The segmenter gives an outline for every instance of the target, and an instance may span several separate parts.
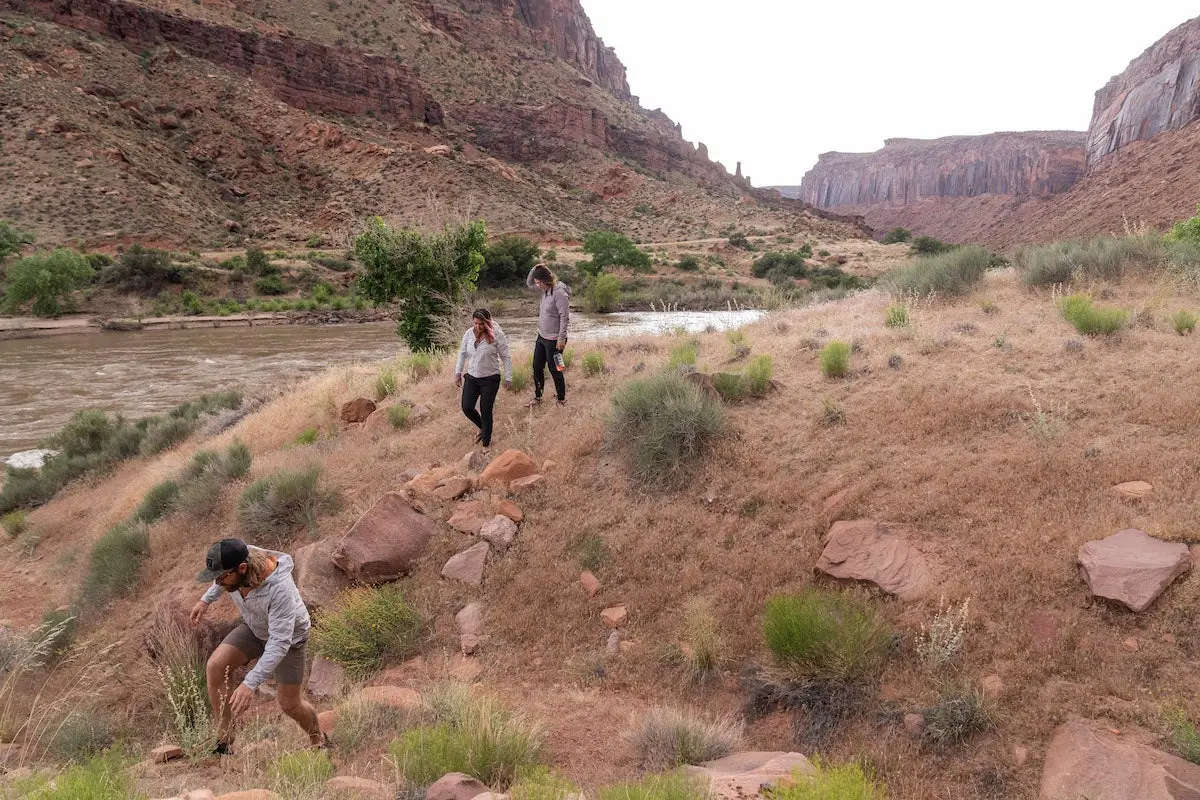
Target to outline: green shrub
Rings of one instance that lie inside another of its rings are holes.
[[[754,261],[752,265],[752,273],[755,277],[764,278],[769,278],[774,275],[783,275],[790,278],[802,278],[807,276],[809,271],[806,259],[812,257],[811,247],[805,244],[801,249],[784,253],[773,251],[765,253]]]
[[[966,246],[947,252],[919,259],[910,265],[895,270],[884,279],[893,292],[901,296],[914,295],[921,296],[933,294],[945,296],[960,296],[970,291],[983,277],[986,271],[992,264],[993,257],[987,250],[976,246]]]
[[[225,456],[219,468],[220,475],[226,482],[242,478],[249,473],[252,462],[252,455],[247,445],[240,441],[235,439],[226,450]]]
[[[27,512],[20,510],[9,512],[0,517],[0,525],[9,537],[14,538],[18,536],[26,529],[27,517]]]
[[[671,350],[668,364],[668,368],[672,370],[679,370],[682,368],[695,368],[698,358],[698,342],[694,340],[690,340],[674,345]]]
[[[255,281],[255,289],[260,295],[275,296],[279,296],[287,293],[289,289],[278,275],[267,275]]]
[[[1196,215],[1175,225],[1164,237],[1168,242],[1188,242],[1200,244],[1200,204],[1198,204],[1196,209],[1197,213]]]
[[[476,778],[494,789],[505,790],[521,772],[540,763],[543,737],[542,731],[519,716],[510,713],[488,698],[474,697],[465,689],[446,696],[429,698],[437,723],[408,731],[389,745],[389,752],[404,780],[413,787],[427,786],[449,772],[461,772]]]
[[[892,328],[907,327],[910,321],[907,307],[900,304],[893,304],[888,307],[885,319],[885,326]]]
[[[682,271],[694,272],[700,270],[700,263],[697,257],[691,254],[687,254],[680,257],[675,267]]]
[[[583,251],[592,257],[589,261],[579,262],[578,269],[589,276],[597,276],[608,266],[625,266],[636,272],[650,271],[651,265],[650,256],[635,245],[627,236],[611,231],[594,231],[584,235]]]
[[[1181,709],[1175,709],[1166,715],[1166,722],[1169,732],[1169,739],[1173,749],[1180,757],[1194,764],[1200,764],[1200,732],[1188,717],[1185,711]]]
[[[941,691],[935,705],[922,711],[925,721],[923,732],[924,739],[937,747],[948,747],[960,743],[976,733],[982,732],[992,726],[993,722],[991,713],[982,694],[972,689],[947,688]]]
[[[114,741],[114,732],[106,714],[93,709],[77,709],[70,712],[59,721],[53,732],[49,747],[50,753],[61,762],[79,762],[93,758],[109,747]]]
[[[1198,319],[1196,315],[1191,312],[1184,310],[1180,310],[1172,317],[1172,323],[1175,331],[1180,335],[1187,335],[1193,332],[1196,326]]]
[[[887,244],[906,243],[912,241],[912,232],[906,228],[900,227],[896,227],[889,231],[882,240],[882,244]]]
[[[25,304],[32,300],[32,313],[38,316],[53,317],[74,309],[70,294],[87,285],[93,277],[93,271],[85,258],[75,251],[65,248],[60,248],[48,253],[35,253],[19,260],[7,268],[7,283],[2,307],[7,313],[16,315]]]
[[[158,293],[169,284],[183,284],[188,268],[175,265],[172,252],[143,247],[138,244],[134,244],[119,256],[117,260],[103,269],[101,277],[103,282],[124,293],[134,293],[146,296]]]
[[[1023,282],[1029,287],[1043,287],[1074,282],[1080,280],[1111,280],[1120,278],[1133,269],[1158,265],[1167,255],[1160,239],[1150,236],[1099,236],[1087,240],[1058,242],[1042,246],[1020,248],[1014,253],[1013,262],[1021,272]]]
[[[375,384],[375,397],[377,401],[381,401],[395,393],[397,389],[397,375],[393,368],[389,367],[384,369],[376,379]]]
[[[15,253],[19,252],[26,245],[34,242],[35,238],[32,233],[18,229],[6,220],[0,220],[0,261]]]
[[[84,599],[92,608],[100,608],[112,598],[126,594],[136,588],[143,563],[150,554],[149,529],[145,523],[131,520],[112,527],[93,546],[88,574],[85,578],[82,593]]]
[[[127,759],[121,751],[114,749],[95,757],[83,764],[74,765],[50,781],[40,774],[18,780],[16,786],[17,796],[27,800],[141,800],[147,796],[136,789],[134,778],[126,770]]]
[[[179,484],[173,480],[165,480],[151,488],[133,515],[133,519],[147,524],[151,524],[170,513],[174,508],[180,489]]]
[[[196,420],[181,416],[164,418],[147,427],[145,434],[140,443],[139,452],[144,456],[149,456],[157,454],[185,440],[196,428]]]
[[[319,433],[318,428],[314,427],[308,427],[297,436],[294,443],[302,446],[314,444],[318,439]]]
[[[744,233],[740,232],[734,232],[728,236],[727,240],[730,246],[745,250],[753,250],[754,248],[752,244]]]
[[[955,245],[948,244],[931,236],[919,236],[914,239],[912,245],[912,251],[921,255],[934,255],[946,252],[955,248]]]
[[[688,764],[699,764],[726,756],[738,749],[741,743],[743,728],[741,721],[731,718],[706,719],[694,713],[668,708],[655,708],[645,714],[628,736],[642,767],[654,771],[669,769]]]
[[[1117,332],[1124,328],[1129,318],[1129,313],[1122,309],[1107,307],[1096,307],[1087,295],[1078,293],[1062,299],[1060,309],[1064,317],[1080,332],[1086,335],[1109,335]]]
[[[710,796],[706,783],[701,779],[692,777],[681,771],[676,770],[665,774],[647,776],[638,781],[602,787],[597,792],[598,800],[707,800]]]
[[[851,350],[851,346],[843,341],[835,340],[828,343],[819,353],[820,370],[825,377],[830,378],[842,377],[848,374]]]
[[[266,275],[271,274],[273,270],[268,257],[264,251],[256,247],[251,247],[246,250],[244,262],[246,270],[256,275]]]
[[[744,374],[747,393],[753,396],[763,396],[770,390],[773,373],[773,366],[771,357],[765,354],[756,357],[747,363]]]
[[[605,373],[605,361],[602,353],[598,351],[590,351],[583,356],[582,365],[583,371],[585,376],[590,377]]]
[[[413,407],[406,403],[398,403],[388,407],[387,412],[388,421],[394,429],[402,429],[408,426],[412,416]]]
[[[280,470],[252,484],[244,490],[239,502],[237,514],[240,528],[248,539],[270,546],[282,546],[297,529],[303,527],[315,532],[318,515],[337,506],[337,495],[320,486],[320,468],[314,464],[302,470]]]
[[[737,403],[744,399],[748,393],[746,381],[743,375],[736,373],[718,373],[713,376],[713,387],[726,403]]]
[[[479,287],[490,288],[508,286],[524,286],[528,273],[536,263],[541,253],[540,248],[533,242],[526,238],[518,236],[507,236],[488,246],[484,252],[484,265],[479,274]]]
[[[870,606],[845,594],[810,589],[796,595],[779,595],[768,601],[762,626],[765,640],[777,662],[799,680],[830,679],[848,682],[860,682],[877,675],[886,661],[892,640],[892,633]]]
[[[585,300],[589,309],[595,313],[609,313],[617,309],[621,296],[621,283],[615,276],[601,274],[592,279],[585,290]]]
[[[629,382],[614,394],[608,425],[610,440],[632,450],[632,476],[636,481],[647,484],[664,484],[681,483],[689,477],[697,462],[726,430],[727,423],[724,408],[720,403],[678,375],[667,374]]]
[[[422,632],[420,618],[406,599],[402,588],[395,584],[388,584],[378,587],[360,587],[343,592],[333,604],[320,612],[319,623],[312,632],[314,651],[341,665],[352,675],[361,676],[376,670],[387,657],[401,657],[415,651]]]
[[[301,800],[301,798],[318,798],[324,796],[324,785],[334,774],[334,767],[327,753],[320,750],[309,749],[286,752],[281,754],[270,767],[270,773],[273,791],[286,797]]]
[[[793,780],[781,782],[764,793],[768,800],[884,800],[886,792],[884,784],[876,782],[859,764],[851,763],[828,766],[818,757],[813,757],[815,774],[811,776],[797,774]]]

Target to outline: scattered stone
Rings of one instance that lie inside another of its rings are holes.
[[[393,800],[394,794],[389,787],[380,782],[364,778],[349,776],[337,776],[328,780],[325,785],[327,796],[335,797],[358,798],[362,800]]]
[[[319,655],[314,657],[306,685],[307,691],[312,697],[319,700],[337,698],[343,693],[345,685],[345,672],[342,666]]]
[[[790,752],[743,752],[697,766],[686,766],[682,769],[687,775],[707,782],[710,795],[715,800],[745,800],[759,795],[765,787],[774,786],[793,779],[794,774],[815,775],[816,771],[811,762],[802,754]]]
[[[887,592],[906,600],[916,598],[927,592],[931,581],[930,568],[921,552],[901,538],[891,533],[887,527],[874,520],[835,521],[826,536],[826,545],[814,569],[836,578],[870,581]]]
[[[602,609],[600,616],[606,627],[613,629],[620,628],[626,621],[628,614],[626,606],[621,605]]]
[[[452,157],[453,151],[451,147],[447,145],[434,145],[429,147],[424,148],[423,152],[428,155],[443,157]]]
[[[466,636],[472,637],[476,647],[484,632],[483,609],[482,604],[475,602],[469,604],[459,611],[455,617],[462,641],[464,654],[470,654],[467,650]],[[474,646],[470,650],[473,652]]]
[[[620,631],[616,630],[612,630],[609,635],[607,640],[605,649],[606,655],[613,657],[620,655],[622,641]]]
[[[1175,756],[1135,742],[1129,737],[1118,738],[1106,732],[1092,730],[1084,721],[1076,719],[1061,725],[1055,733],[1046,753],[1039,796],[1043,800],[1084,797],[1094,800],[1178,800],[1188,797],[1200,797],[1200,767]]]
[[[151,752],[151,758],[156,763],[165,763],[169,761],[181,758],[185,755],[183,749],[177,745],[172,744],[168,744],[154,748]]]
[[[1079,548],[1078,559],[1084,578],[1093,595],[1121,603],[1135,612],[1145,611],[1176,578],[1191,569],[1192,557],[1186,544],[1160,541],[1139,530],[1126,529],[1104,539],[1085,543]]]
[[[1173,634],[1169,633],[1165,633],[1160,638],[1164,643],[1173,644],[1177,642],[1176,638]]]
[[[469,478],[461,476],[456,476],[442,480],[432,494],[440,499],[446,501],[450,501],[455,500],[467,493],[471,490],[472,483]]]
[[[174,130],[179,128],[181,124],[179,118],[174,115],[167,114],[160,117],[158,120],[159,127],[165,130]]]
[[[524,520],[524,515],[520,508],[510,500],[504,498],[496,505],[496,512],[509,518],[519,526]]]
[[[499,553],[503,554],[515,539],[518,531],[517,524],[508,517],[498,514],[482,526],[479,535],[494,546]]]
[[[447,522],[451,527],[463,533],[478,535],[484,524],[491,520],[493,515],[488,511],[486,502],[482,500],[468,500],[458,504]]]
[[[903,723],[905,730],[910,734],[918,737],[923,734],[926,721],[924,716],[919,713],[909,713],[904,715]]]
[[[1129,637],[1123,640],[1122,645],[1123,649],[1130,653],[1137,652],[1140,648],[1138,640],[1134,637]]]
[[[223,224],[227,232],[234,233],[240,232],[242,227],[240,223],[232,219],[226,219]]]
[[[403,710],[414,710],[420,708],[423,702],[422,697],[419,692],[411,688],[395,686],[369,686],[361,689],[357,696],[363,701],[386,707]]]
[[[376,410],[376,406],[375,402],[367,398],[358,398],[344,404],[341,409],[340,415],[340,419],[344,422],[352,424],[365,422],[372,413]]]
[[[1012,747],[1013,762],[1018,766],[1023,766],[1029,761],[1030,751],[1026,745],[1017,744]]]
[[[228,793],[217,796],[216,800],[283,800],[280,796],[271,791],[263,789],[251,789],[251,790]]]
[[[479,481],[480,486],[498,486],[506,489],[512,481],[538,473],[536,465],[530,457],[520,450],[509,449],[492,461],[480,476]]]
[[[512,481],[509,485],[509,490],[514,493],[521,493],[539,488],[545,485],[546,479],[544,475],[538,474],[534,474]]]
[[[452,580],[456,580],[474,586],[479,586],[482,582],[484,569],[490,548],[488,542],[480,542],[450,558],[444,566],[441,572],[442,577]]]
[[[1150,495],[1153,490],[1153,486],[1145,481],[1137,480],[1120,483],[1112,487],[1112,491],[1119,497],[1126,500],[1139,501],[1144,499]]]
[[[477,779],[462,773],[454,772],[444,776],[429,786],[425,795],[426,800],[470,800],[488,791],[488,787]]]
[[[302,600],[312,610],[327,606],[334,601],[339,594],[352,586],[352,582],[345,573],[334,565],[332,557],[339,544],[337,538],[326,538],[300,548],[294,552],[294,577],[301,594]]]
[[[469,452],[460,460],[459,465],[460,470],[464,472],[477,473],[482,472],[490,464],[491,460],[490,454],[478,449],[474,449]]]
[[[1005,686],[1001,677],[997,674],[991,674],[981,679],[980,684],[981,691],[984,696],[992,700],[996,700],[1003,694]]]
[[[592,572],[584,570],[580,575],[580,583],[587,595],[589,599],[594,597],[601,588],[601,583]]]
[[[436,532],[435,523],[418,512],[398,493],[388,493],[358,520],[332,554],[332,562],[354,581],[366,583],[380,583],[394,580],[410,571],[422,555]]]

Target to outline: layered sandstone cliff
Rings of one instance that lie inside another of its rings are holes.
[[[872,154],[829,153],[821,155],[817,164],[803,177],[799,198],[820,207],[887,205],[903,206],[934,198],[972,197],[987,194],[1029,196],[1040,196],[1066,192],[1084,172],[1084,133],[1056,131],[944,137],[936,140],[888,139],[884,148]]]
[[[1178,129],[1200,117],[1200,16],[1177,27],[1132,61],[1124,72],[1112,78],[1096,95],[1087,140],[1087,164],[1089,170],[1097,166],[1105,157],[1133,141],[1151,138],[1164,131]]]

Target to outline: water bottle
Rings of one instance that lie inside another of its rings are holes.
[[[562,373],[565,369],[565,364],[563,356],[560,351],[555,351],[553,358],[555,369]]]

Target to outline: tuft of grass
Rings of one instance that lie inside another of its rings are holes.
[[[1172,747],[1180,757],[1194,764],[1200,764],[1200,732],[1182,709],[1175,709],[1167,714],[1165,719],[1169,732],[1169,739]]]
[[[1013,263],[1022,272],[1022,281],[1029,287],[1045,287],[1085,280],[1117,280],[1135,269],[1159,266],[1167,258],[1167,252],[1158,236],[1133,235],[1119,237],[1101,236],[1081,241],[1064,241],[1041,246],[1021,248],[1014,252]]]
[[[759,397],[765,395],[770,389],[773,373],[773,366],[771,357],[764,354],[756,357],[747,363],[744,374],[746,389],[751,396]]]
[[[709,800],[709,792],[704,780],[690,776],[679,770],[663,774],[651,775],[636,781],[602,787],[598,791],[596,800]]]
[[[374,388],[375,390],[375,400],[380,401],[394,394],[397,390],[398,386],[397,375],[393,368],[389,367],[384,369],[376,379]]]
[[[994,301],[985,298],[980,300],[979,303],[980,308],[985,315],[994,315],[999,313],[999,306]]]
[[[741,744],[744,725],[740,720],[729,718],[707,719],[693,712],[667,708],[655,708],[643,716],[640,722],[627,735],[642,767],[655,771],[669,769],[688,764],[698,764],[723,757],[735,751]]]
[[[928,626],[921,622],[920,631],[915,638],[915,649],[922,661],[930,668],[937,668],[949,662],[963,647],[969,615],[970,598],[965,599],[961,606],[947,605],[944,597],[939,600],[938,610]]]
[[[846,682],[862,682],[878,674],[887,659],[892,641],[892,634],[884,621],[880,619],[872,607],[845,593],[809,589],[797,595],[777,595],[768,602],[762,624],[764,638],[777,663],[798,680],[836,680]]]
[[[846,420],[846,415],[844,407],[834,401],[824,398],[822,400],[820,416],[820,424],[825,427],[832,427],[845,424]]]
[[[605,361],[602,353],[598,351],[590,351],[583,356],[582,363],[583,372],[586,377],[592,377],[599,374],[603,374],[605,370]]]
[[[318,625],[314,626],[312,636],[314,651],[343,666],[351,675],[363,676],[380,667],[386,657],[403,655],[414,651],[422,633],[422,626],[418,614],[407,600],[401,587],[394,583],[377,587],[359,587],[343,592],[331,606],[321,611]]]
[[[848,374],[851,350],[851,346],[843,341],[835,340],[828,343],[819,353],[819,359],[821,374],[828,378],[842,377]]]
[[[948,688],[941,691],[935,705],[922,711],[925,721],[922,737],[935,747],[944,748],[959,744],[975,734],[983,731],[995,724],[983,694],[973,689]]]
[[[580,788],[570,780],[551,772],[544,765],[519,771],[517,779],[510,788],[508,794],[510,800],[575,800],[583,794]]]
[[[668,363],[668,368],[678,371],[687,371],[696,367],[698,355],[698,343],[693,340],[680,343],[672,347]]]
[[[147,637],[161,683],[175,740],[191,760],[210,756],[216,739],[208,698],[205,668],[206,654],[202,653],[193,635],[171,613],[159,612]]]
[[[252,484],[244,490],[238,505],[238,520],[242,531],[252,540],[271,546],[281,546],[300,527],[315,532],[318,515],[337,507],[338,495],[320,485],[321,468],[314,464],[301,470],[280,470]]]
[[[309,749],[288,752],[281,754],[270,767],[270,771],[273,789],[283,796],[297,800],[308,798],[316,799],[324,796],[324,785],[334,774],[334,767],[327,752]]]
[[[319,434],[318,428],[314,427],[308,427],[297,436],[295,440],[295,444],[302,446],[314,444],[318,440]]]
[[[633,479],[639,483],[664,485],[681,483],[688,478],[698,462],[727,428],[726,414],[722,404],[676,374],[667,374],[629,382],[613,395],[608,429],[611,442],[631,449]]]
[[[45,613],[38,628],[31,633],[29,639],[30,645],[40,657],[50,661],[60,658],[70,650],[78,625],[78,618],[72,610],[53,610]]]
[[[15,538],[21,534],[26,529],[27,519],[27,512],[21,510],[17,510],[4,514],[0,519],[0,526],[10,538]]]
[[[532,383],[532,366],[529,356],[519,357],[515,353],[513,357],[512,392],[519,393],[525,391]]]
[[[983,248],[975,246],[966,246],[919,259],[911,264],[891,272],[884,280],[893,293],[902,296],[960,296],[969,292],[983,277],[986,271],[993,264],[993,255]]]
[[[414,712],[385,705],[357,696],[351,696],[338,705],[336,724],[331,736],[339,754],[351,757],[361,749],[411,726],[414,721]]]
[[[465,689],[432,695],[429,700],[436,722],[407,731],[389,745],[389,752],[400,776],[411,787],[425,787],[450,772],[461,772],[476,778],[491,787],[503,791],[524,771],[541,763],[544,735],[541,729],[503,708],[490,698],[473,696]]]
[[[151,524],[172,512],[180,491],[179,484],[173,480],[166,480],[157,484],[148,491],[133,516],[133,520]]]
[[[1060,309],[1064,317],[1080,332],[1086,335],[1112,335],[1125,327],[1129,318],[1129,313],[1123,309],[1094,306],[1090,297],[1084,294],[1077,293],[1061,299]]]
[[[718,373],[713,376],[713,386],[724,402],[731,403],[738,403],[748,395],[748,387],[744,375],[737,373]]]
[[[126,771],[127,759],[121,750],[114,748],[83,763],[71,767],[51,780],[40,774],[16,781],[16,796],[28,800],[141,800],[147,796],[136,789],[134,778]]]
[[[723,656],[724,644],[717,630],[717,625],[709,602],[701,598],[692,598],[684,608],[683,619],[681,654],[685,674],[691,682],[701,684],[719,676]]]
[[[113,526],[97,541],[92,550],[89,571],[85,578],[82,593],[84,601],[93,608],[99,608],[115,597],[121,596],[136,588],[143,563],[150,553],[149,530],[146,523],[132,520]]]
[[[571,548],[574,552],[582,569],[595,573],[611,559],[611,552],[603,537],[595,533],[586,533],[573,543]]]
[[[406,403],[398,403],[388,407],[386,411],[389,422],[394,429],[404,429],[409,423],[412,415],[413,407]]]
[[[901,304],[893,304],[888,307],[885,318],[885,326],[891,328],[898,328],[907,327],[910,323],[908,308]]]
[[[61,762],[81,762],[93,758],[109,747],[114,742],[114,732],[110,723],[108,714],[95,709],[74,709],[62,718],[53,732],[49,747],[50,753]]]
[[[764,793],[767,800],[884,800],[886,793],[885,785],[877,782],[858,764],[853,762],[837,765],[827,765],[818,757],[814,757],[812,762],[816,771],[815,775],[809,776],[797,772],[790,781],[782,781]]]
[[[1195,314],[1186,310],[1179,310],[1172,318],[1172,324],[1176,332],[1180,335],[1187,335],[1193,332],[1197,324],[1198,318]]]
[[[410,376],[415,381],[419,381],[434,373],[436,366],[436,360],[434,355],[429,352],[417,352],[409,356],[405,363],[405,369]]]

